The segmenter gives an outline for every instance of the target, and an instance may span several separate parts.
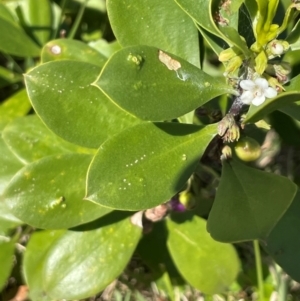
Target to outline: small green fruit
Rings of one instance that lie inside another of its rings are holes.
[[[242,161],[249,162],[257,160],[260,157],[261,153],[261,149],[259,144],[255,139],[248,137],[243,137],[236,143],[235,148],[235,152],[238,158],[242,160]]]

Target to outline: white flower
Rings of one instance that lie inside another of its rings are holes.
[[[269,87],[268,82],[265,78],[258,78],[253,81],[251,80],[242,80],[240,83],[240,87],[244,90],[240,98],[243,103],[248,105],[251,103],[256,106],[260,105],[264,102],[266,98],[271,98],[276,97],[277,93],[276,89]]]

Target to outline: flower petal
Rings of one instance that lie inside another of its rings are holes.
[[[277,94],[277,93],[276,89],[272,88],[273,87],[268,87],[264,92],[265,97],[270,98],[272,98],[276,96]]]
[[[258,79],[254,79],[256,80],[254,81],[257,86],[264,90],[268,88],[269,85],[267,80],[264,78],[256,78]]]
[[[253,99],[252,102],[253,105],[258,106],[262,104],[265,100],[265,96],[263,95],[259,96],[258,96]]]
[[[255,88],[255,83],[251,80],[242,80],[239,85],[240,85],[241,88],[245,90],[251,90]]]
[[[253,93],[250,91],[244,91],[242,95],[240,97],[241,101],[245,104],[249,105],[252,101],[254,97]]]

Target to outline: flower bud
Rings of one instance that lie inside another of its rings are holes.
[[[240,56],[235,56],[229,60],[227,64],[225,69],[224,76],[228,76],[227,75],[234,72],[238,69],[239,69],[243,62],[242,57]]]
[[[258,74],[262,75],[265,70],[266,69],[268,60],[266,55],[265,51],[262,50],[257,56],[255,59],[255,70]]]
[[[179,195],[179,202],[184,205],[184,207],[188,210],[192,209],[194,208],[196,204],[196,200],[194,194],[192,192],[188,191],[184,190],[186,191],[182,191]]]
[[[249,162],[257,160],[260,157],[261,153],[261,149],[259,143],[254,139],[250,137],[243,137],[236,143],[235,148],[235,152],[238,158],[242,160],[242,161]]]
[[[277,56],[280,56],[284,54],[288,50],[290,46],[288,42],[281,40],[276,40],[276,39],[267,44],[266,51],[269,59],[271,59]]]
[[[219,59],[220,62],[226,62],[228,61],[237,55],[233,49],[234,48],[228,48],[220,52]]]
[[[229,145],[225,145],[222,149],[222,151],[221,160],[225,160],[228,159],[232,157],[232,150],[230,146]]]

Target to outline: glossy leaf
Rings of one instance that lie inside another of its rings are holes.
[[[52,33],[52,9],[50,0],[38,0],[40,1],[32,0],[28,0],[24,3],[26,3],[26,8],[25,13],[29,24],[30,30],[34,37],[36,38],[40,45],[44,45],[50,38]]]
[[[23,273],[27,284],[29,288],[29,296],[32,300],[49,301],[53,300],[44,289],[43,285],[44,279],[44,266],[47,255],[51,248],[55,244],[57,240],[68,232],[67,230],[57,230],[55,231],[39,231],[32,234],[29,241],[24,255],[23,266]]]
[[[42,280],[34,285],[42,284],[44,294],[50,297],[54,300],[69,299],[67,300],[82,299],[91,296],[101,291],[121,273],[127,264],[133,252],[140,237],[141,231],[139,227],[132,225],[128,218],[113,223],[103,224],[94,230],[84,231],[68,231],[64,232],[58,231],[44,231],[40,233],[34,234],[26,249],[30,256],[25,257],[25,273],[27,280],[29,277],[34,280],[34,271],[31,266],[32,259],[37,268]],[[38,265],[33,255],[37,251],[44,256]],[[52,241],[51,246],[47,245],[45,249],[40,242],[48,240]],[[105,219],[109,222],[109,216]],[[50,236],[56,236],[54,240]]]
[[[39,47],[35,44],[17,24],[10,21],[5,18],[0,17],[0,27],[1,37],[0,50],[8,54],[15,55],[21,57],[35,57],[39,56],[40,51]]]
[[[50,61],[65,60],[74,60],[88,63],[96,65],[102,68],[107,59],[107,58],[91,47],[84,43],[76,40],[66,39],[56,39],[58,40],[53,40],[47,43],[42,50],[41,57],[43,63]]]
[[[213,78],[194,66],[174,55],[160,52],[157,48],[145,46],[136,46],[123,49],[112,56],[112,57],[105,66],[95,84],[116,103],[125,110],[144,120],[161,121],[176,118],[185,114],[193,110],[207,102],[211,99],[222,94],[229,93],[234,93],[231,87],[223,83],[219,79]]]
[[[11,229],[12,229],[22,224],[22,222],[18,219],[12,215],[12,214],[8,208],[4,201],[0,201],[0,235],[4,236],[9,235],[11,235]]]
[[[25,75],[25,80],[29,97],[37,113],[46,125],[54,132],[66,140],[79,145],[91,148],[97,148],[103,141],[127,127],[140,122],[114,105],[104,94],[91,84],[96,78],[100,71],[99,67],[88,63],[73,61],[59,61],[55,62],[51,62],[38,66]]]
[[[300,22],[299,19],[291,32],[286,39],[286,41],[290,44],[291,50],[299,50],[300,48]]]
[[[243,122],[244,123],[254,123],[262,119],[268,114],[290,103],[300,100],[300,90],[298,91],[280,93],[277,97],[270,99],[266,99],[264,103],[259,106],[257,106],[251,105],[246,117]]]
[[[95,49],[101,54],[105,57],[108,58],[113,54],[118,51],[122,48],[118,41],[108,42],[107,41],[103,39],[100,39],[96,41],[91,41],[89,44],[89,46]]]
[[[187,0],[175,0],[176,3],[193,19],[202,27],[206,30],[212,33],[217,36],[222,37],[222,35],[218,29],[212,17],[211,0],[202,0],[198,1],[192,0],[193,1]]]
[[[18,92],[14,94],[3,102],[0,106],[0,131],[2,131],[7,124],[11,121],[17,117],[23,116],[27,114],[31,108],[31,104],[30,103],[25,89],[23,89]]]
[[[297,101],[297,102],[290,104],[279,109],[279,111],[280,111],[293,118],[297,120],[300,120],[300,101]]]
[[[207,294],[212,294],[224,292],[236,278],[240,268],[240,263],[234,247],[229,244],[224,244],[217,242],[210,237],[206,230],[206,221],[196,216],[191,217],[193,218],[177,223],[171,219],[167,219],[167,224],[169,231],[167,244],[172,257],[178,269],[184,278],[194,287]]]
[[[79,153],[88,153],[92,154],[96,151],[93,149],[87,149],[74,144],[72,144],[62,139],[49,130],[42,122],[38,116],[34,115],[28,116],[16,119],[4,128],[2,135],[5,142],[11,151],[22,162],[26,164],[50,155],[61,154],[70,152]]]
[[[297,186],[287,178],[277,175],[251,168],[235,160],[224,161],[221,181],[217,191],[217,195],[208,219],[208,230],[213,238],[219,241],[228,242],[234,242],[258,239],[265,239],[270,233],[289,207],[292,202],[297,190]]]
[[[129,210],[140,210],[153,207],[167,201],[182,188],[190,176],[207,146],[216,133],[216,124],[205,127],[174,123],[144,123],[127,129],[101,145],[89,168],[87,184],[87,199],[110,208]]]
[[[298,260],[300,251],[300,241],[298,233],[299,233],[300,221],[299,222],[300,206],[300,194],[299,189],[292,204],[278,223],[274,228],[266,240],[264,245],[266,250],[272,255],[277,264],[279,264],[295,281],[300,281],[300,265]]]
[[[140,1],[130,0],[120,1],[108,0],[107,5],[108,13],[112,28],[117,39],[122,46],[144,45],[153,46],[172,53],[188,61],[192,64],[198,67],[200,66],[199,57],[199,46],[197,30],[192,20],[175,4],[173,0],[166,0],[162,1],[158,0],[138,0]]]
[[[92,156],[79,154],[64,154],[66,155],[50,156],[28,165],[19,172],[8,185],[2,197],[15,217],[34,227],[48,229],[55,229],[68,228],[91,221],[108,213],[111,210],[83,200],[85,193],[85,183],[86,173]]]
[[[276,97],[272,99],[267,99],[262,105],[258,106],[251,106],[245,118],[244,123],[250,122],[254,122],[258,121],[263,118],[268,114],[277,109],[283,109],[292,103],[300,100],[300,76],[298,75],[291,80],[285,87],[286,92],[283,92]]]
[[[0,161],[0,196],[11,179],[23,166],[23,165],[16,157],[8,148],[6,144],[4,142],[2,136],[0,139],[0,154],[1,152]]]
[[[2,289],[6,283],[10,274],[11,270],[13,266],[13,262],[14,258],[13,259],[14,251],[14,243],[11,241],[6,241],[0,240],[0,260],[1,264],[0,275],[0,289]]]

